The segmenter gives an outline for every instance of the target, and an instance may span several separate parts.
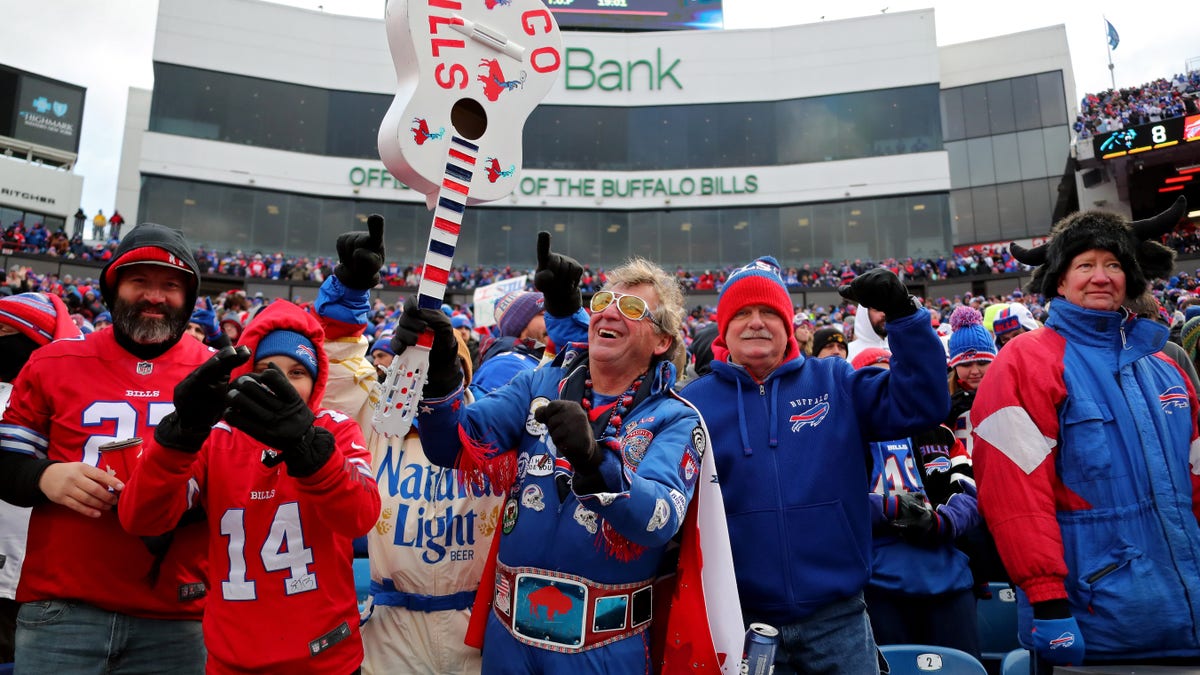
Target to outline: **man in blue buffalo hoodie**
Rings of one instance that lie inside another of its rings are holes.
[[[846,299],[884,312],[892,352],[891,371],[869,368],[856,371],[843,359],[817,359],[801,354],[791,330],[792,304],[774,258],[765,256],[734,272],[723,288],[717,308],[719,330],[711,373],[687,386],[681,393],[699,409],[709,428],[728,521],[736,577],[745,621],[770,623],[781,630],[781,642],[776,658],[776,673],[878,673],[877,651],[862,594],[870,575],[872,532],[868,494],[871,465],[869,442],[905,437],[940,423],[949,410],[944,352],[926,310],[918,307],[896,275],[882,268],[867,272],[839,290]]]

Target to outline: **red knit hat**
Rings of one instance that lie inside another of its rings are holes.
[[[858,353],[851,362],[852,367],[856,370],[869,366],[878,366],[881,364],[890,364],[890,352],[882,348],[873,347],[864,349]]]
[[[764,256],[733,272],[725,283],[718,298],[717,313],[717,321],[720,335],[724,337],[729,323],[739,310],[750,305],[763,305],[783,319],[785,323],[790,324],[793,317],[793,305],[780,273],[780,266],[774,257]],[[789,342],[794,342],[794,337],[789,329]]]
[[[9,325],[38,344],[45,345],[55,339],[80,335],[80,331],[71,319],[69,310],[57,296],[42,293],[28,292],[12,296],[0,298],[0,324]]]

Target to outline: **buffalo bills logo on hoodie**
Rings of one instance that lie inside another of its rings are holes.
[[[816,427],[823,421],[829,412],[830,406],[827,401],[816,404],[800,413],[789,417],[789,422],[792,423],[791,430],[796,433],[802,428],[806,426]]]

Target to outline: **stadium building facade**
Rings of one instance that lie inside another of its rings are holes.
[[[1038,237],[1051,224],[1068,164],[1076,98],[1065,29],[1062,25],[968,43],[938,47],[933,9],[771,29],[629,33],[564,31],[564,68],[555,87],[525,125],[523,176],[511,197],[469,210],[456,255],[456,264],[533,267],[536,231],[554,232],[554,246],[593,266],[612,265],[633,254],[692,270],[722,267],[772,253],[789,267],[829,260],[935,257],[958,245]],[[210,248],[312,256],[333,254],[336,235],[377,212],[387,217],[388,260],[415,265],[423,256],[430,220],[423,196],[396,182],[378,159],[375,136],[396,84],[382,20],[333,15],[251,0],[160,0],[154,56],[154,91],[131,91],[117,205],[124,214],[181,227],[191,241]]]

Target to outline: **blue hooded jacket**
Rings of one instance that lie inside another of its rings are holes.
[[[893,352],[890,371],[872,368],[855,371],[845,359],[798,356],[783,363],[759,384],[744,367],[731,363],[721,349],[711,373],[686,387],[681,393],[699,409],[712,436],[713,450],[724,499],[738,587],[746,620],[784,625],[800,621],[827,604],[861,593],[871,573],[872,522],[869,502],[871,463],[869,442],[905,437],[940,423],[950,409],[944,352],[925,309],[886,325]]]

